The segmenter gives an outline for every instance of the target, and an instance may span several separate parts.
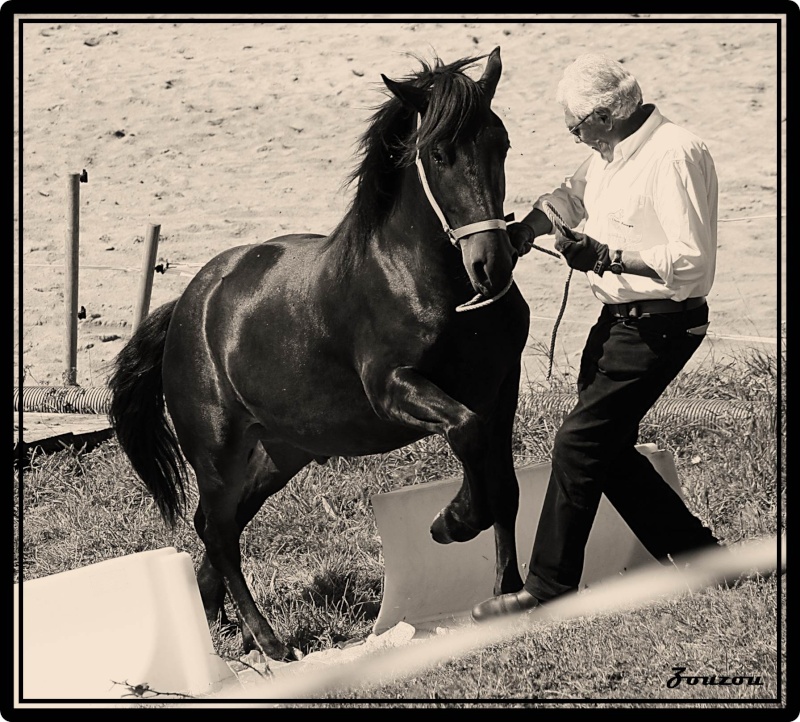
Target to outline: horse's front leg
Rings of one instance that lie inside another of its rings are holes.
[[[519,501],[519,487],[513,460],[513,432],[518,401],[520,370],[518,366],[503,382],[495,409],[489,420],[489,449],[486,461],[487,477],[491,480],[487,487],[488,502],[493,517],[496,546],[496,576],[494,596],[519,591],[524,586],[519,572],[515,532]]]
[[[489,427],[478,415],[451,397],[436,385],[411,367],[399,367],[387,374],[364,379],[371,404],[380,417],[400,422],[415,429],[443,435],[464,468],[464,483],[456,496],[435,518],[431,527],[431,535],[439,543],[470,540],[494,523],[486,487],[486,463],[490,442]]]

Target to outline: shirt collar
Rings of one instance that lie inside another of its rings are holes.
[[[625,160],[634,154],[664,120],[656,105],[653,105],[653,109],[650,115],[640,127],[632,134],[618,143],[615,147],[614,152],[614,160]]]

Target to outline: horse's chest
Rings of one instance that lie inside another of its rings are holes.
[[[491,395],[496,387],[520,362],[527,338],[527,317],[496,316],[491,318],[465,320],[441,334],[428,355],[432,362],[429,371],[438,383],[461,396],[473,397],[483,391]],[[471,313],[481,313],[477,310]]]

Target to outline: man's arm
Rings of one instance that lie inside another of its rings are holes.
[[[610,269],[616,252],[607,245],[583,233],[565,229],[564,234],[556,232],[555,248],[563,255],[567,263],[571,268],[585,272],[592,271],[601,276]],[[659,278],[657,272],[643,261],[638,251],[624,250],[621,257],[624,269],[623,273],[654,278]]]
[[[551,223],[545,214],[540,210],[534,209],[521,221],[510,224],[507,229],[511,241],[520,256],[524,255],[530,251],[536,237],[551,232]]]
[[[624,268],[623,273],[653,278],[659,278],[658,273],[643,261],[639,252],[630,250],[623,250],[621,258]],[[615,249],[611,249],[611,257],[613,258]]]
[[[640,255],[642,261],[657,271],[657,275],[668,286],[676,282],[695,282],[713,272],[716,249],[716,204],[717,182],[712,160],[707,156],[705,165],[687,160],[675,160],[665,163],[657,177],[655,197],[655,211],[667,238],[668,243],[643,250]]]
[[[545,213],[539,209],[534,208],[519,222],[529,225],[534,231],[536,237],[549,234],[552,232],[552,226],[551,222]]]
[[[583,203],[583,195],[586,184],[586,176],[591,160],[591,155],[580,165],[574,174],[566,178],[562,184],[551,193],[541,196],[536,202],[533,209],[519,222],[509,225],[508,230],[512,242],[521,255],[529,251],[533,242],[536,237],[553,233],[552,223],[539,205],[546,200],[552,203],[570,226],[575,226],[585,218],[585,209]]]
[[[659,277],[656,271],[649,266],[642,260],[639,252],[627,250],[622,252],[622,261],[625,268],[624,272],[629,274],[655,278]],[[544,212],[538,209],[534,209],[520,221],[534,229],[535,237],[548,234],[552,232],[552,223]],[[611,249],[612,257],[615,249]]]

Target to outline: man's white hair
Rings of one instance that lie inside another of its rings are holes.
[[[623,119],[629,117],[643,100],[640,87],[634,76],[618,62],[602,54],[588,53],[580,56],[565,70],[557,88],[556,100],[576,117],[583,118],[599,107],[609,108],[614,119]]]

